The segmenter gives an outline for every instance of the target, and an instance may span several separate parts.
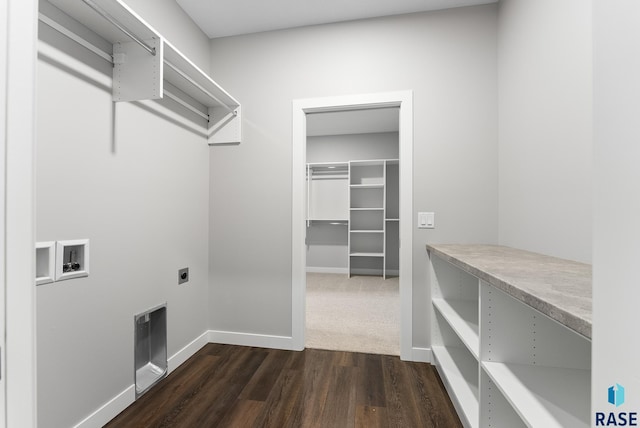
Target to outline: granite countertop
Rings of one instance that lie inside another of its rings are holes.
[[[586,337],[591,339],[592,321],[592,282],[591,265],[576,262],[502,246],[488,245],[440,244],[426,245],[429,252],[492,285],[562,324]]]

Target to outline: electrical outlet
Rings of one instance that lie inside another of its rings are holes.
[[[178,284],[181,284],[189,281],[189,268],[183,268],[178,271]]]

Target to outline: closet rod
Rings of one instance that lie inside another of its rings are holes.
[[[39,12],[39,20],[50,27],[104,59],[113,65],[113,59],[111,55],[87,41],[85,39],[70,31],[65,27]],[[163,91],[164,95],[178,103],[191,111],[195,114],[207,120],[210,118],[207,114],[200,111],[177,96],[165,89]]]
[[[83,2],[101,16],[108,21],[117,28],[142,47],[152,55],[154,56],[156,55],[156,51],[155,47],[151,47],[121,24],[106,11],[96,4],[91,0],[82,0]]]
[[[70,39],[84,47],[109,62],[113,64],[113,60],[112,55],[95,46],[55,21],[43,14],[39,12],[39,20],[48,26]]]

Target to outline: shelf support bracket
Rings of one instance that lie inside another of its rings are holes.
[[[137,42],[115,43],[113,49],[114,66],[113,75],[113,101],[133,101],[163,98],[163,69],[162,58],[163,42],[159,39],[152,39],[145,42],[150,46],[153,47],[157,55],[152,56],[138,46]]]

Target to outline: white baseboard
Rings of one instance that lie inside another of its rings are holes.
[[[204,333],[181,349],[168,359],[168,373],[172,372],[187,360],[208,343],[209,333],[210,332],[206,331]]]
[[[417,362],[433,363],[432,362],[432,353],[430,348],[413,347],[412,350],[412,361]]]
[[[208,342],[213,343],[257,347],[288,350],[294,350],[293,337],[257,334],[212,330],[210,330]]]
[[[135,401],[135,385],[132,385],[126,389],[101,407],[75,426],[75,428],[100,428],[120,413]],[[199,350],[208,343],[209,331],[205,332],[181,349],[168,359],[168,373],[171,373]]]
[[[135,401],[135,385],[131,385],[119,394],[76,425],[75,428],[101,428],[107,423],[130,405]]]
[[[357,275],[378,276],[382,276],[382,270],[380,269],[364,268],[352,268],[350,273]]]
[[[322,273],[343,274],[348,274],[348,268],[326,267],[307,267],[306,270],[307,273]]]

